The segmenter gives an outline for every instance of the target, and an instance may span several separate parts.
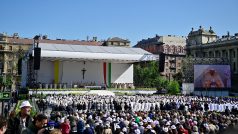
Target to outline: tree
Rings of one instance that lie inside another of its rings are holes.
[[[160,76],[158,65],[158,62],[154,61],[153,61],[142,64],[138,64],[134,66],[134,80],[135,86],[139,87],[156,88],[158,89],[156,90],[167,89],[169,93],[174,94],[180,93],[179,92],[179,87],[180,87],[178,82],[176,81],[172,81],[170,82],[166,79]],[[179,80],[180,79],[182,78],[181,75],[183,74],[180,74],[177,76]]]
[[[150,61],[152,62],[148,62],[140,64],[135,65],[134,72],[134,80],[135,86],[142,87],[156,87],[157,83],[157,79],[158,80],[160,76],[158,68],[158,62],[154,61]]]
[[[181,86],[183,81],[183,77],[182,72],[179,72],[175,74],[174,73],[173,78],[174,80],[178,81],[179,85]]]
[[[180,87],[178,82],[176,81],[170,81],[168,87],[168,92],[171,94],[176,94],[180,92],[179,87]]]
[[[13,78],[12,75],[8,74],[7,76],[6,74],[6,79],[4,83],[5,86],[8,87],[12,85],[13,84],[12,79]]]

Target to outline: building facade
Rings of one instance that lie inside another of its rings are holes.
[[[234,35],[230,35],[229,31],[226,35],[221,36],[223,37],[218,37],[211,26],[209,30],[206,30],[200,26],[198,30],[196,31],[192,30],[188,35],[187,44],[186,48],[188,55],[189,55],[195,58],[220,58],[229,61],[231,68],[232,75],[233,87],[238,87],[238,32]]]
[[[18,71],[18,61],[24,54],[32,45],[32,43],[30,40],[27,42],[23,44],[22,43],[21,41],[17,41],[16,43],[16,40],[21,40],[16,32],[13,36],[9,36],[6,34],[1,32],[0,37],[0,75],[2,78],[3,79],[1,87],[3,90],[3,83],[9,83],[6,85],[10,87],[5,89],[13,88],[11,89],[13,89],[17,88],[15,86],[20,80],[19,74]],[[11,86],[8,84],[12,83]]]
[[[110,38],[103,43],[103,46],[118,46],[123,47],[121,46],[126,47],[130,47],[130,41],[126,39],[127,40],[116,37],[112,37],[114,38]]]
[[[164,36],[160,36],[156,35],[156,36],[152,38],[144,39],[138,42],[135,46],[143,49],[157,55],[161,55],[160,56],[161,59],[163,54],[164,56],[164,61],[161,61],[160,59],[160,67],[165,68],[163,69],[162,70],[161,75],[165,76],[166,78],[170,80],[173,79],[173,75],[179,72],[181,72],[181,65],[183,57],[185,57],[186,53],[185,50],[186,42],[186,38],[182,36],[183,37],[180,37],[172,35]]]
[[[8,35],[4,33],[0,33],[0,76],[5,80],[3,80],[5,83],[6,79],[11,79],[12,83],[11,87],[8,87],[14,90],[16,89],[16,85],[17,85],[21,82],[20,78],[21,78],[18,71],[18,64],[19,58],[23,57],[26,52],[32,47],[34,40],[32,39],[19,37],[18,33],[14,33],[13,35]],[[101,46],[104,43],[97,41],[94,37],[94,40],[86,41],[73,40],[57,39],[56,40],[48,39],[46,35],[42,36],[41,35],[39,42],[42,43],[61,44],[83,45],[85,45]],[[3,85],[0,85],[1,88],[3,88]]]

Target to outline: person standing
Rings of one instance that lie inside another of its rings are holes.
[[[43,127],[47,126],[48,120],[47,116],[46,116],[43,114],[38,114],[34,119],[33,124],[32,124],[27,128],[30,130],[27,130],[27,134],[41,134],[46,132],[49,130],[47,130]]]
[[[8,125],[6,133],[9,134],[19,134],[32,124],[32,120],[33,120],[31,116],[30,117],[30,112],[32,107],[30,103],[28,102],[30,101],[23,101],[20,106],[20,110],[21,109],[19,113],[14,117],[8,120]]]
[[[6,132],[7,128],[7,121],[4,117],[0,116],[0,134],[4,134]]]
[[[8,105],[5,105],[4,110],[4,117],[6,117],[7,119],[8,113],[8,108],[9,110]]]
[[[60,125],[60,127],[62,134],[69,134],[70,132],[70,124],[69,119],[65,118],[64,122]]]

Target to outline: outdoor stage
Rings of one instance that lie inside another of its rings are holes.
[[[23,60],[22,67],[22,88],[29,84],[27,80],[33,78],[35,79],[35,83],[39,84],[43,88],[75,88],[87,86],[101,86],[114,87],[133,88],[133,63],[146,61],[155,60],[154,55],[142,49],[138,48],[115,47],[99,46],[72,45],[68,44],[52,44],[40,43],[39,46],[41,48],[40,69],[38,70],[34,70],[34,76],[30,75],[30,69],[29,65],[32,64],[29,55],[32,55],[34,58],[34,49],[30,50],[28,56]]]

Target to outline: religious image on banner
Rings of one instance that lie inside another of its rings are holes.
[[[231,86],[230,65],[194,65],[194,87],[197,88],[230,88]]]

